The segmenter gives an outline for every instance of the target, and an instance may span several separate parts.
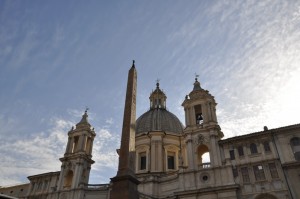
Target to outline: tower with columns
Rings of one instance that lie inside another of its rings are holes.
[[[191,170],[196,170],[202,167],[220,166],[221,161],[218,145],[218,141],[224,136],[218,124],[216,114],[216,103],[214,98],[208,91],[201,88],[200,83],[196,77],[194,84],[194,88],[186,97],[182,105],[184,107],[185,115],[186,128],[184,131],[188,157],[188,168]],[[205,154],[209,154],[209,158],[207,156],[205,161],[202,156]]]
[[[61,170],[59,178],[57,190],[59,191],[68,190],[73,190],[83,186],[83,185],[88,183],[91,166],[94,162],[92,159],[92,153],[94,137],[96,136],[94,129],[91,126],[88,121],[88,115],[86,110],[80,122],[76,124],[75,128],[73,127],[68,133],[68,140],[66,150],[64,155],[65,156],[59,159],[62,163]],[[78,194],[74,197],[77,198]]]

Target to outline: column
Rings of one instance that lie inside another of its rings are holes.
[[[69,136],[67,143],[65,154],[71,153],[69,152],[71,151],[70,146],[71,139]]]
[[[209,116],[207,117],[209,117],[208,122],[212,121],[213,119],[211,108],[211,104],[209,101],[207,104],[207,111]]]
[[[186,139],[187,151],[188,164],[188,168],[191,170],[194,170],[195,169],[194,162],[194,153],[192,144],[192,140],[191,135],[188,135]]]
[[[207,105],[208,104],[203,103],[205,104],[201,104],[202,110],[203,119],[203,123],[208,123],[210,119],[209,118],[208,110]]]
[[[88,150],[88,155],[92,155],[93,143],[94,139],[90,138],[90,146]]]
[[[67,153],[72,153],[72,150],[74,145],[74,137],[69,138],[71,139],[70,143],[69,152]],[[73,152],[75,152],[75,148],[74,151]]]
[[[211,131],[210,134],[211,134],[210,137],[210,143],[211,147],[210,156],[211,159],[210,159],[212,167],[213,166],[218,166],[218,158],[216,148],[216,143],[215,136],[213,131]]]
[[[84,134],[79,137],[79,142],[78,140],[79,144],[78,142],[79,146],[78,147],[78,151],[84,151],[84,143],[85,145],[86,135]]]
[[[190,118],[191,125],[196,125],[196,119],[195,116],[196,118],[195,113],[194,107],[191,107],[190,112],[191,117]]]
[[[162,139],[163,138],[159,137],[159,140],[155,141],[157,142],[157,155],[158,165],[157,170],[161,172],[163,171],[163,162],[162,159],[163,161],[162,153],[163,155],[162,150],[163,150],[162,147]]]

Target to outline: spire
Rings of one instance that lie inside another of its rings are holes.
[[[201,90],[200,82],[198,82],[198,77],[200,76],[195,73],[195,81],[193,91],[200,90]]]
[[[76,127],[84,125],[86,125],[90,127],[91,126],[88,121],[88,116],[87,111],[89,110],[87,107],[83,115],[82,114],[82,118],[80,122],[76,124]]]
[[[161,80],[157,79],[156,82],[157,82],[156,85],[156,89],[159,89],[159,81]]]

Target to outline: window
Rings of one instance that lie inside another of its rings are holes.
[[[295,160],[300,161],[300,139],[297,137],[295,137],[290,140],[290,141],[293,153],[294,153]]]
[[[206,168],[210,167],[210,155],[209,150],[207,146],[202,144],[202,145],[199,146],[197,150],[198,156],[197,154],[198,158],[198,165],[199,169]]]
[[[263,144],[265,152],[269,152],[272,150],[270,148],[269,141],[265,141]]]
[[[251,143],[250,146],[250,148],[251,154],[255,154],[258,153],[256,144],[255,143]]]
[[[235,159],[235,155],[234,150],[231,150],[229,151],[230,155],[230,159],[233,160]]]
[[[196,124],[203,124],[203,120],[202,109],[201,105],[197,105],[194,107],[196,119]]]
[[[175,153],[171,152],[168,152],[167,161],[167,168],[170,169],[175,169]]]
[[[234,178],[236,178],[238,176],[238,172],[237,168],[232,168],[232,170]]]
[[[72,153],[76,152],[78,144],[79,138],[79,136],[75,136],[77,137],[74,137],[74,139],[72,147],[72,152],[70,153]]]
[[[243,167],[241,168],[242,178],[244,183],[249,183],[250,181],[250,179],[248,169],[247,167]]]
[[[48,186],[48,182],[47,179],[44,183],[44,187],[43,190],[46,190]]]
[[[144,152],[142,153],[140,153],[140,162],[139,169],[142,170],[146,170],[146,164],[147,163],[146,159],[147,161],[146,157],[146,153]]]
[[[203,117],[201,113],[197,115],[196,118],[196,123],[199,124],[203,124]]]
[[[276,165],[275,163],[270,163],[268,164],[269,166],[270,173],[272,178],[278,178],[279,177],[278,174],[277,170]]]
[[[265,180],[265,176],[263,166],[261,165],[257,165],[253,167],[255,177],[257,181]]]
[[[243,146],[239,146],[238,149],[238,153],[240,157],[243,156],[244,156]]]
[[[291,139],[291,144],[294,146],[299,146],[300,144],[300,139],[297,137],[295,137]]]

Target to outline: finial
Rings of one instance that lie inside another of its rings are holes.
[[[193,91],[197,90],[201,90],[200,83],[198,80],[199,75],[196,73],[195,74],[195,79]]]
[[[87,112],[89,109],[87,106],[84,113],[82,116],[82,118],[80,122],[76,124],[76,128],[78,125],[85,124],[86,124],[90,126],[90,124],[88,122],[88,116]]]
[[[199,76],[196,72],[195,75],[195,81],[197,81]]]
[[[159,88],[159,83],[160,79],[158,79],[157,78],[156,83],[157,88]]]
[[[131,60],[133,61],[132,66],[134,69],[135,67],[135,60]]]

